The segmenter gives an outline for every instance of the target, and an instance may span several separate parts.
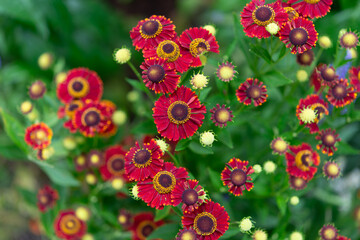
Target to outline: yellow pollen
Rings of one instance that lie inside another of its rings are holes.
[[[77,157],[76,161],[78,165],[84,165],[86,160],[85,161],[85,157],[84,156],[80,156],[78,157]]]
[[[327,170],[331,176],[335,176],[339,173],[339,169],[337,165],[333,163],[332,163],[328,165]]]
[[[40,202],[44,204],[47,203],[48,199],[46,196],[41,196],[40,198]]]
[[[230,117],[230,113],[226,110],[220,110],[218,113],[217,117],[220,122],[224,122],[228,121]]]
[[[184,233],[181,237],[181,240],[194,240],[194,236],[189,232]]]
[[[122,224],[126,223],[127,218],[123,215],[121,215],[118,217],[118,221]]]
[[[325,141],[323,141],[329,145],[331,145],[335,143],[335,139],[334,136],[329,134],[329,136],[328,134],[325,138]]]
[[[311,151],[307,150],[303,150],[299,152],[298,152],[295,157],[295,163],[297,167],[304,171],[308,171],[310,166],[312,162],[311,161],[311,155],[312,155]],[[305,154],[306,155],[308,155],[304,157],[306,158],[303,158]]]
[[[336,234],[334,230],[330,228],[326,229],[324,232],[324,236],[328,239],[332,239],[334,238]]]
[[[297,187],[301,187],[303,184],[304,180],[300,178],[296,178],[294,182],[294,185]]]
[[[276,141],[274,145],[274,148],[279,152],[284,152],[287,148],[287,144],[284,140],[280,140],[280,139]]]
[[[335,91],[337,95],[343,95],[344,93],[344,89],[341,87],[335,87]]]
[[[35,95],[37,95],[41,94],[42,90],[42,86],[39,84],[33,84],[31,87],[31,93]]]
[[[219,72],[220,77],[223,79],[229,79],[233,77],[234,76],[234,72],[233,68],[227,66],[223,66],[223,68],[222,66]]]
[[[32,103],[30,101],[26,101],[22,103],[20,107],[21,112],[25,114],[25,113],[29,113],[32,109]]]
[[[39,140],[45,140],[46,136],[46,133],[42,130],[40,130],[36,132],[36,138]]]
[[[357,39],[356,35],[355,35],[351,33],[345,33],[343,36],[342,41],[346,44],[344,45],[351,46],[352,46],[356,44],[358,39]]]
[[[304,109],[303,109],[299,115],[300,119],[305,123],[312,123],[314,122],[316,118],[316,114],[314,110],[310,108],[306,108]]]
[[[100,160],[99,156],[97,154],[93,154],[90,159],[91,162],[95,164],[99,162]]]

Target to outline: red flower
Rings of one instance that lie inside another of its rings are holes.
[[[186,49],[191,53],[192,57],[192,65],[190,66],[197,67],[202,65],[199,56],[206,52],[210,52],[219,53],[219,46],[214,35],[213,35],[207,30],[201,27],[196,27],[194,28],[190,28],[184,31],[180,36],[179,41],[182,47]]]
[[[307,186],[307,182],[309,181],[303,179],[303,178],[292,176],[290,174],[289,178],[289,182],[290,188],[297,190],[301,190],[305,188]]]
[[[355,88],[356,91],[359,92],[360,92],[360,66],[358,67],[354,67],[350,68],[349,72],[349,76],[350,82]]]
[[[351,239],[344,236],[338,235],[338,236],[337,240],[351,240]]]
[[[177,38],[170,40],[165,40],[159,43],[159,45],[154,48],[148,49],[149,50],[144,50],[143,53],[145,59],[152,58],[161,58],[166,59],[168,64],[170,67],[170,69],[175,69],[179,72],[182,73],[186,71],[190,68],[190,66],[192,63],[192,58],[191,54],[182,47],[181,46]]]
[[[127,175],[129,179],[137,181],[144,180],[150,177],[153,178],[162,168],[165,162],[161,158],[163,154],[159,147],[156,143],[156,141],[152,139],[149,143],[145,143],[141,145],[137,142],[135,143],[135,147],[133,147],[126,153],[125,160],[125,170]]]
[[[59,107],[58,114],[58,119],[63,118],[66,116],[70,119],[66,121],[63,126],[68,129],[71,133],[75,133],[77,130],[76,126],[73,124],[73,120],[72,120],[77,110],[83,107],[84,104],[83,101],[79,100],[73,100],[65,104],[65,106],[63,106]]]
[[[54,228],[56,236],[62,239],[71,240],[76,240],[81,238],[86,232],[87,228],[86,223],[81,220],[76,216],[74,211],[70,209],[71,210],[64,210],[59,212],[54,222]]]
[[[188,174],[185,168],[181,167],[177,168],[170,162],[166,162],[162,170],[157,173],[153,178],[147,179],[143,181],[138,182],[137,186],[139,191],[138,195],[147,205],[157,209],[163,209],[165,205],[172,205],[171,200],[171,195],[176,185],[184,181],[188,178]]]
[[[124,229],[128,229],[132,226],[133,222],[133,216],[130,212],[125,209],[121,209],[119,212],[118,217],[118,221],[120,224]]]
[[[253,99],[254,106],[258,106],[263,104],[266,100],[268,96],[266,93],[267,91],[266,86],[260,81],[257,79],[249,78],[243,83],[242,83],[236,91],[236,95],[239,102],[243,103],[246,105],[250,105],[252,102]]]
[[[350,87],[347,79],[341,79],[335,83],[332,87],[330,87],[326,96],[327,100],[333,105],[337,108],[342,107],[349,104],[355,100],[357,96],[357,93],[352,86]]]
[[[171,199],[172,205],[176,206],[183,202],[182,209],[184,212],[193,211],[199,207],[204,201],[206,195],[203,188],[199,185],[197,180],[186,180],[188,181],[181,182],[176,185],[172,192]]]
[[[101,99],[103,91],[103,85],[102,81],[96,72],[90,70],[86,68],[76,68],[69,71],[65,80],[57,85],[57,95],[60,101],[64,103],[68,103],[73,100],[80,99],[84,101],[88,99],[95,101],[99,101]]]
[[[319,18],[325,16],[330,10],[331,6],[333,2],[332,0],[289,0],[288,3],[291,4],[294,9],[300,14],[305,17],[314,18]]]
[[[89,168],[89,164],[87,163],[86,156],[82,154],[83,155],[76,156],[74,159],[75,167],[76,171],[80,172],[84,170]]]
[[[73,123],[79,130],[82,134],[88,137],[94,137],[96,133],[101,133],[107,130],[110,126],[112,122],[111,119],[111,115],[112,115],[109,111],[108,107],[103,103],[94,102],[87,100],[82,108],[78,109],[75,114],[73,118]]]
[[[335,130],[331,130],[329,127],[329,129],[323,130],[316,136],[316,139],[322,141],[317,145],[317,149],[320,150],[321,148],[323,153],[329,155],[327,156],[332,156],[334,151],[338,150],[337,149],[334,145],[335,145],[335,143],[340,141],[339,134],[336,134]]]
[[[102,177],[104,181],[110,180],[117,177],[125,177],[126,179],[125,168],[125,159],[126,151],[120,145],[116,145],[110,147],[106,149],[105,154],[105,161],[104,163],[99,169]]]
[[[51,144],[51,141],[53,133],[51,129],[44,123],[40,122],[42,123],[37,123],[32,125],[27,128],[26,127],[25,135],[24,139],[26,143],[34,149],[43,149],[47,147]]]
[[[289,146],[289,152],[287,152],[285,156],[287,161],[287,167],[286,171],[292,176],[302,178],[305,180],[311,180],[316,172],[317,172],[317,168],[312,166],[318,166],[320,162],[320,158],[317,152],[312,149],[310,145],[304,143],[299,146]]]
[[[45,185],[44,187],[38,190],[37,199],[38,199],[37,203],[38,209],[42,212],[46,212],[49,208],[53,208],[53,207],[56,203],[56,202],[59,198],[59,196],[57,190],[48,185]]]
[[[164,40],[172,39],[176,36],[175,27],[171,20],[166,18],[163,16],[152,15],[150,18],[146,18],[138,23],[136,27],[133,28],[130,32],[130,36],[137,51],[138,50],[143,49],[145,50],[156,47]]]
[[[180,80],[180,75],[178,75],[175,69],[170,64],[166,62],[166,59],[160,58],[150,58],[145,60],[139,68],[143,69],[142,74],[143,81],[148,88],[156,93],[162,93],[162,94],[174,92]]]
[[[315,93],[316,91],[317,93],[320,89],[322,85],[322,81],[321,76],[319,70],[322,66],[326,65],[322,63],[321,63],[316,67],[315,67],[310,77],[310,86],[314,86]],[[307,51],[302,54],[309,52]],[[311,51],[313,50],[308,50]]]
[[[188,212],[183,214],[182,220],[182,224],[184,228],[188,228],[192,227],[196,232],[198,236],[197,236],[199,240],[213,240],[218,239],[228,230],[229,226],[229,217],[223,206],[222,207],[219,203],[215,203],[209,200],[208,200],[197,209],[192,212]]]
[[[241,24],[243,25],[245,34],[249,37],[266,38],[270,37],[271,35],[266,29],[267,24],[275,22],[280,28],[288,19],[288,15],[285,11],[281,6],[279,1],[269,4],[265,4],[265,0],[253,0],[245,6],[241,14]]]
[[[227,164],[221,174],[221,179],[223,182],[224,186],[228,186],[229,188],[229,192],[233,193],[236,197],[242,195],[244,190],[250,191],[254,186],[254,185],[251,181],[252,181],[251,174],[254,173],[252,166],[246,167],[248,165],[248,161],[240,161],[242,160],[236,158],[232,158]]]
[[[322,64],[318,69],[321,80],[322,85],[327,86],[332,86],[335,84],[339,77],[336,73],[336,71],[333,66],[329,67],[325,64]]]
[[[298,106],[297,104],[296,115],[300,121],[300,125],[305,124],[305,126],[310,129],[311,134],[315,133],[319,131],[318,122],[322,119],[324,115],[328,115],[329,113],[328,109],[328,105],[324,100],[320,99],[318,95],[308,95],[305,99],[300,99]],[[316,116],[315,122],[311,123],[306,123],[306,125],[300,118],[300,114],[304,108],[305,110],[306,108],[310,108],[316,111]]]
[[[301,53],[297,54],[297,63],[303,66],[310,66],[314,59],[314,52],[312,50],[308,50]]]
[[[310,49],[315,46],[318,39],[318,34],[314,26],[313,22],[302,17],[294,18],[292,22],[288,22],[280,29],[279,33],[279,39],[285,43],[287,48],[292,48],[291,53],[295,54],[296,53],[302,53]]]
[[[167,138],[173,141],[177,141],[181,139],[187,138],[192,136],[202,124],[205,117],[206,110],[205,106],[200,103],[196,94],[192,90],[184,86],[182,86],[173,93],[168,97],[163,95],[155,102],[155,106],[153,109],[153,113],[154,121],[156,125],[158,131],[162,136]]]
[[[136,215],[135,215],[133,219],[133,223],[130,229],[132,231],[133,235],[132,240],[146,240],[147,236],[148,236],[157,228],[162,225],[163,225],[163,221],[160,221],[154,222],[154,217],[152,213],[141,213]]]
[[[225,108],[227,107],[223,104],[220,108],[220,106],[218,103],[215,107],[210,110],[211,114],[212,112],[211,119],[215,125],[221,128],[227,126],[227,122],[229,122],[233,120],[232,118],[234,117],[231,110],[230,111],[230,107]]]

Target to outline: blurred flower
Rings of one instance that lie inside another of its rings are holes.
[[[284,155],[288,149],[288,144],[283,138],[279,137],[277,137],[271,142],[270,146],[273,151],[273,155],[274,154]]]
[[[299,201],[299,197],[295,196],[292,196],[290,199],[290,204],[296,206],[294,205],[298,205]]]
[[[338,142],[342,139],[339,138],[339,134],[336,134],[335,130],[333,130],[329,128],[329,129],[324,130],[320,131],[318,135],[316,136],[316,140],[320,140],[321,142],[317,145],[317,149],[319,150],[322,149],[322,153],[329,155],[327,156],[332,156],[334,151],[337,151],[337,148],[335,146],[336,142]]]
[[[140,96],[138,92],[134,90],[129,92],[128,91],[127,97],[128,101],[133,102],[137,102],[135,101],[139,100]]]
[[[204,132],[200,134],[200,142],[203,147],[208,146],[210,146],[211,147],[213,143],[216,139],[215,138],[215,134],[211,131],[204,131]]]
[[[315,29],[313,22],[307,19],[302,17],[298,17],[292,21],[287,23],[283,26],[279,32],[279,39],[285,43],[287,48],[291,48],[291,53],[295,54],[298,53],[302,53],[310,49],[315,46],[318,39],[318,34]]]
[[[176,240],[194,240],[198,239],[197,236],[197,234],[195,230],[191,227],[187,228],[185,228],[181,230],[180,230],[176,236]]]
[[[342,236],[338,235],[337,240],[351,240],[351,239],[344,236]]]
[[[252,181],[251,174],[254,173],[252,166],[247,167],[247,166],[249,162],[247,161],[240,161],[242,160],[236,158],[232,158],[227,164],[221,174],[221,179],[223,182],[223,186],[228,186],[229,190],[229,192],[235,194],[233,195],[238,196],[242,195],[244,190],[250,191],[254,186],[254,184],[250,181]]]
[[[304,189],[307,185],[307,180],[304,179],[299,177],[291,176],[290,174],[289,181],[290,188],[291,188],[295,190],[300,190]]]
[[[94,236],[88,233],[84,235],[81,239],[82,240],[95,240]]]
[[[55,79],[55,81],[56,85],[57,85],[65,81],[66,77],[67,77],[67,73],[65,72],[58,72],[60,73],[56,74]]]
[[[133,221],[133,223],[130,229],[132,231],[133,235],[132,239],[135,240],[146,240],[149,235],[156,229],[160,226],[163,225],[163,221],[159,221],[155,222],[153,214],[151,213],[143,212],[145,213],[140,213],[134,216]]]
[[[201,27],[193,27],[195,28],[190,28],[183,31],[179,38],[179,41],[182,47],[186,49],[191,53],[192,57],[192,67],[197,67],[202,65],[201,61],[199,56],[207,52],[219,53],[219,46],[214,35],[213,35],[207,30]]]
[[[202,27],[210,32],[209,33],[215,36],[216,34],[216,29],[214,25],[210,24],[206,25]]]
[[[77,217],[81,220],[86,222],[87,221],[89,220],[91,216],[91,212],[90,211],[87,207],[81,206],[76,208],[75,213],[76,217]]]
[[[117,190],[121,190],[124,186],[125,184],[125,180],[123,178],[119,177],[112,179],[111,184],[113,188],[113,189]]]
[[[59,198],[59,196],[57,190],[48,185],[45,185],[44,187],[38,190],[37,199],[37,203],[38,209],[42,212],[46,212],[48,209],[53,208]]]
[[[190,80],[191,86],[192,84],[193,89],[202,89],[207,86],[209,80],[208,77],[201,73],[197,73],[199,74],[194,74],[192,78]]]
[[[33,82],[31,86],[29,87],[29,91],[28,93],[31,99],[37,99],[42,98],[46,91],[46,87],[44,83],[42,81],[38,80],[34,82]]]
[[[352,86],[349,87],[349,84],[347,79],[341,79],[335,83],[332,87],[330,87],[326,96],[327,100],[334,106],[337,108],[342,107],[351,103],[356,99],[357,95],[357,94]]]
[[[117,218],[120,225],[126,230],[130,228],[133,223],[133,216],[130,212],[125,209],[121,209],[119,212],[118,217],[119,218]]]
[[[300,99],[299,103],[297,106],[296,111],[296,115],[300,121],[300,125],[306,124],[305,125],[306,127],[310,129],[311,134],[315,133],[319,131],[318,123],[324,116],[329,114],[328,108],[328,104],[317,95],[313,94],[308,96],[304,99]],[[306,123],[301,119],[300,115],[303,111],[303,110],[307,108],[310,108],[315,111],[316,117],[314,121],[310,123]]]
[[[84,106],[84,102],[80,100],[73,100],[65,104],[65,106],[60,106],[58,110],[58,118],[60,119],[66,117],[68,118],[68,120],[64,122],[63,127],[69,129],[70,133],[75,133],[77,130],[77,128],[73,120],[75,115],[76,111],[80,109]],[[71,144],[70,141],[69,144]]]
[[[272,35],[276,35],[280,29],[279,25],[275,22],[272,22],[267,25],[266,26],[266,31],[267,31]]]
[[[262,169],[262,168],[259,164],[255,164],[253,167],[255,173],[261,173]]]
[[[253,233],[252,238],[254,240],[267,240],[268,238],[268,236],[266,232],[262,230],[258,229]]]
[[[227,122],[231,122],[232,121],[234,116],[233,116],[232,112],[228,106],[226,109],[226,105],[223,104],[220,108],[220,106],[218,103],[217,105],[209,111],[213,114],[211,114],[211,119],[215,125],[221,128],[227,126]]]
[[[263,166],[264,171],[268,174],[274,173],[277,167],[276,164],[272,161],[266,161]]]
[[[254,226],[252,220],[251,222],[251,217],[249,216],[250,217],[246,217],[241,220],[239,224],[240,231],[243,233],[250,233],[252,227],[253,228]]]
[[[326,225],[325,225],[320,229],[319,234],[322,240],[336,240],[338,236],[338,231],[332,224],[328,224]]]
[[[82,171],[88,168],[88,165],[86,161],[86,157],[84,155],[80,155],[74,158],[74,159],[76,171]]]
[[[142,73],[143,82],[145,83],[146,87],[155,92],[155,93],[159,93],[163,94],[168,93],[173,93],[177,86],[180,81],[180,75],[178,75],[175,68],[165,61],[167,59],[159,58],[149,58],[144,61],[140,67],[143,70]]]
[[[241,24],[243,25],[245,34],[249,37],[266,38],[271,37],[270,33],[266,30],[266,26],[271,23],[274,22],[280,26],[282,26],[288,19],[288,15],[285,11],[281,6],[279,1],[269,4],[265,4],[265,1],[252,1],[246,5],[241,13]]]
[[[34,121],[38,120],[39,116],[38,111],[36,109],[32,109],[32,111],[28,114],[26,115],[28,119],[32,122],[36,122]]]
[[[65,149],[70,150],[70,151],[75,149],[77,146],[76,142],[74,138],[75,137],[69,136],[67,138],[66,136],[63,140],[63,145]]]
[[[290,239],[291,240],[303,240],[304,239],[302,234],[299,232],[293,232],[292,234],[291,232]]]
[[[135,147],[133,147],[126,153],[125,160],[125,170],[127,175],[130,180],[140,181],[150,177],[153,178],[157,172],[161,170],[165,162],[160,158],[164,155],[160,148],[153,139],[148,143],[144,143],[141,145],[137,142],[135,143]]]
[[[97,179],[96,175],[90,172],[88,172],[85,177],[85,181],[90,185],[95,185],[97,183]]]
[[[315,110],[314,110],[311,108],[303,108],[299,114],[299,118],[303,123],[307,124],[314,123],[316,119],[317,116]]]
[[[112,116],[112,119],[114,123],[115,124],[119,126],[123,125],[126,122],[127,118],[126,112],[121,110],[118,110],[114,112]]]
[[[57,96],[60,101],[65,104],[70,102],[73,100],[77,100],[81,99],[83,101],[88,100],[98,101],[101,99],[103,92],[103,83],[97,73],[86,68],[76,68],[69,71],[68,72],[65,80],[57,85]]]
[[[325,86],[332,86],[336,83],[339,78],[339,77],[336,73],[335,69],[331,66],[328,66],[325,64],[320,65],[317,69],[319,72],[319,76],[321,80],[321,84]]]
[[[320,162],[320,158],[317,152],[312,149],[310,145],[306,143],[302,143],[302,145],[296,146],[289,146],[289,152],[287,152],[285,156],[287,161],[287,167],[286,171],[291,175],[297,177],[303,178],[305,180],[311,180],[314,176],[317,171],[317,168],[313,166],[318,166]]]
[[[238,72],[235,70],[235,66],[230,62],[227,61],[218,66],[216,73],[218,78],[222,81],[224,82],[228,82],[232,81],[235,76],[235,74]]]
[[[174,188],[171,194],[171,201],[172,205],[177,206],[182,203],[181,207],[183,212],[191,212],[198,208],[204,201],[207,197],[205,192],[203,188],[199,185],[197,180],[186,180],[186,181],[178,183]]]
[[[228,230],[229,226],[229,217],[224,207],[217,203],[208,200],[199,207],[199,208],[191,212],[184,213],[182,219],[182,225],[186,228],[193,227],[197,234],[197,238],[205,240],[218,239]]]
[[[105,160],[104,159],[104,155],[101,151],[92,149],[94,150],[89,150],[91,151],[87,154],[86,159],[87,162],[89,167],[97,168],[103,164]]]
[[[349,31],[348,31],[341,35],[341,36],[339,41],[341,46],[342,47],[347,49],[356,48],[359,44],[359,34],[355,32]]]
[[[100,172],[102,177],[105,181],[109,180],[113,178],[122,177],[127,178],[125,175],[125,156],[126,152],[123,148],[123,147],[119,145],[114,145],[116,146],[111,146],[106,149],[105,154],[105,160],[102,165],[99,169]]]
[[[51,129],[44,123],[40,123],[34,124],[26,128],[25,135],[24,139],[26,143],[34,149],[43,149],[47,147],[51,144],[51,141],[53,133]]]
[[[79,219],[75,214],[74,210],[69,209],[67,210],[63,210],[59,212],[54,222],[54,228],[56,236],[62,239],[65,239],[69,240],[73,239],[80,238],[86,233],[87,228],[86,223]]]
[[[331,39],[327,36],[323,36],[319,37],[319,43],[320,47],[325,48],[323,49],[327,49],[331,47],[332,47],[332,43]]]
[[[120,49],[115,49],[113,55],[114,62],[115,61],[120,64],[124,64],[128,62],[131,58],[131,53],[129,49],[125,47],[124,47]]]
[[[55,152],[54,148],[52,147],[47,147],[43,149],[38,149],[38,151],[37,155],[38,159],[43,160],[47,160],[52,157]]]
[[[360,92],[360,66],[356,67],[352,67],[349,71],[349,77],[351,84],[356,88],[354,89],[358,92]]]
[[[52,54],[48,52],[44,52],[46,53],[41,54],[38,59],[38,63],[39,67],[43,70],[46,70],[50,68],[53,63],[54,58]]]
[[[242,83],[236,91],[236,95],[238,100],[240,103],[244,103],[246,105],[250,105],[253,100],[254,106],[258,106],[263,104],[266,100],[268,96],[266,93],[267,91],[266,86],[260,81],[257,79],[249,78],[243,83]]]
[[[336,163],[331,161],[327,161],[324,165],[323,168],[323,172],[325,176],[329,179],[334,179],[338,177],[340,175],[341,171],[339,165]]]
[[[168,39],[172,39],[176,36],[175,27],[171,20],[162,16],[153,15],[149,18],[146,18],[138,23],[136,27],[133,28],[130,32],[130,37],[132,40],[136,50],[147,49],[153,48],[157,46],[161,40]]]
[[[144,180],[137,183],[139,192],[138,196],[149,206],[160,210],[164,208],[164,206],[169,205],[173,205],[171,202],[171,195],[174,189],[176,184],[179,184],[184,181],[188,178],[188,174],[185,168],[181,167],[178,168],[174,166],[174,164],[170,162],[165,162],[163,168],[155,174],[155,176]]]
[[[167,144],[165,140],[161,139],[155,139],[157,145],[159,146],[161,151],[165,154],[166,150],[167,152],[169,148],[169,146],[168,142]]]
[[[331,6],[333,2],[332,0],[300,0],[302,1],[296,0],[289,0],[287,3],[291,5],[301,16],[312,18],[310,19],[319,18],[325,16],[330,10]]]
[[[304,82],[308,80],[308,73],[304,70],[298,70],[296,74],[296,77],[299,82]]]
[[[147,50],[143,50],[143,55],[145,59],[154,58],[158,58],[165,59],[168,64],[165,66],[169,66],[169,69],[174,69],[178,72],[182,73],[187,71],[190,67],[192,63],[192,57],[190,53],[180,46],[180,44],[177,38],[171,40],[169,39],[161,41],[156,47]]]
[[[310,49],[308,50],[297,54],[297,58],[296,59],[298,64],[304,66],[310,66],[314,59],[314,52]]]
[[[171,94],[167,97],[163,95],[155,102],[155,106],[153,109],[153,117],[158,131],[162,136],[167,138],[170,140],[175,141],[186,138],[191,137],[197,130],[202,124],[205,117],[206,109],[204,105],[199,101],[197,95],[190,89],[184,86],[180,86],[173,94]]]
[[[22,113],[22,114],[26,115],[30,113],[33,109],[33,104],[29,101],[24,101],[20,106],[20,110]]]

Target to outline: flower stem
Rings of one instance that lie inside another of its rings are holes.
[[[172,158],[177,168],[178,167],[180,166],[180,165],[178,161],[173,154],[172,154],[168,151],[167,150],[168,155]]]

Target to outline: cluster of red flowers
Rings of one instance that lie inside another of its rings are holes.
[[[49,126],[42,122],[41,123],[37,123],[30,126],[26,129],[24,139],[27,144],[33,149],[38,151],[37,155],[39,159],[43,160],[43,150],[48,147],[51,143],[52,136],[53,134],[52,129],[48,127]]]
[[[273,35],[277,36],[280,40],[286,44],[286,47],[291,48],[291,53],[302,53],[314,47],[318,38],[318,34],[312,21],[307,18],[313,19],[325,16],[330,10],[332,4],[332,0],[319,0],[315,1],[305,0],[288,0],[287,2],[277,1],[269,4],[265,4],[265,0],[253,0],[245,6],[241,14],[241,23],[247,36],[259,38],[267,38]]]
[[[96,73],[85,68],[77,68],[70,70],[67,74],[66,79],[57,86],[57,94],[58,98],[64,105],[59,108],[58,115],[59,118],[67,117],[67,121],[64,123],[64,127],[69,129],[70,133],[75,133],[77,130],[86,137],[93,137],[97,134],[100,136],[112,136],[116,131],[117,127],[112,121],[112,116],[116,108],[115,104],[107,100],[101,100],[103,92],[103,84],[101,79]]]

